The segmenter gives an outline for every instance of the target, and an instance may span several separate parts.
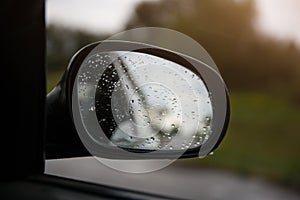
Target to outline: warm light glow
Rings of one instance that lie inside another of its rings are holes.
[[[134,11],[134,7],[139,3],[143,1],[158,1],[156,0],[112,0],[108,1],[90,0],[88,2],[83,0],[72,0],[72,4],[69,0],[47,0],[47,24],[54,23],[62,24],[68,26],[98,33],[111,33],[121,31],[124,25]],[[283,39],[288,38],[294,40],[300,44],[300,0],[256,0],[256,3],[258,11],[258,22],[257,20],[258,29],[275,37]]]

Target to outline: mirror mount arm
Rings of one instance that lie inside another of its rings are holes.
[[[90,153],[86,149],[82,143],[78,135],[71,116],[71,113],[67,105],[66,88],[65,84],[66,74],[65,74],[60,83],[47,95],[46,108],[47,116],[47,120],[45,144],[46,159],[55,159],[64,158],[77,157],[90,156]]]

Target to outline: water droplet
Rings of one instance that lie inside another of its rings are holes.
[[[209,155],[214,155],[214,152],[210,152]]]
[[[95,111],[95,107],[93,106],[88,110],[91,111]]]

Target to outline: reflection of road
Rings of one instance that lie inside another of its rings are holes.
[[[94,158],[78,158],[72,159],[47,161],[46,166],[46,173],[88,181],[137,190],[147,191],[147,192],[179,197],[189,199],[203,199],[210,200],[214,199],[231,200],[287,200],[296,200],[300,199],[300,194],[278,186],[269,183],[257,178],[252,178],[240,176],[236,174],[208,169],[190,168],[182,168],[183,162],[179,161],[164,169],[159,171],[147,174],[128,174],[115,171],[108,168],[99,163]]]

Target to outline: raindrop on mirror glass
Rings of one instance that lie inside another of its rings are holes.
[[[89,111],[95,111],[95,106],[91,106],[93,107],[90,107]]]

